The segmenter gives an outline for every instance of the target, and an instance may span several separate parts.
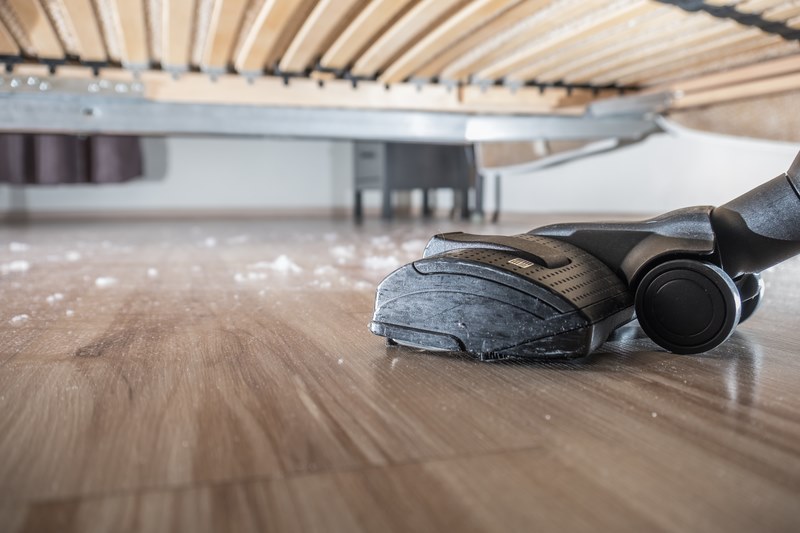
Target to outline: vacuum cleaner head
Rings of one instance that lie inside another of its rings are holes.
[[[386,278],[379,286],[371,330],[396,342],[413,346],[454,351],[465,351],[484,360],[511,357],[582,356],[597,348],[614,329],[632,318],[632,298],[625,285],[610,268],[586,251],[555,239],[531,235],[503,236],[478,236],[459,233],[436,235],[426,247],[424,258],[404,266]]]
[[[753,315],[764,294],[759,272],[800,252],[800,154],[789,171],[721,207],[689,207],[650,220],[634,223],[560,224],[536,229],[526,234],[511,236],[484,236],[454,233],[433,236],[420,259],[404,266],[387,276],[378,287],[371,332],[385,337],[391,342],[434,350],[462,351],[484,360],[514,357],[551,358],[581,357],[597,349],[617,327],[637,317],[644,331],[660,346],[677,353],[697,353],[714,348],[728,338],[737,325]]]

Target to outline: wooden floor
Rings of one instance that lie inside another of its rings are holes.
[[[633,324],[595,355],[577,362],[481,363],[459,356],[429,354],[390,346],[368,332],[375,284],[396,265],[418,257],[429,234],[452,227],[446,222],[353,225],[320,221],[77,223],[0,227],[0,530],[4,532],[183,531],[594,531],[759,532],[800,530],[800,261],[792,261],[766,274],[767,298],[760,312],[724,346],[703,356],[679,356],[657,350]],[[534,218],[522,225],[471,226],[475,232],[515,232],[546,221]]]

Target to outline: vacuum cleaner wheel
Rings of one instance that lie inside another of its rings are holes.
[[[643,329],[653,341],[670,351],[681,354],[692,354],[707,351],[721,344],[731,335],[741,318],[742,306],[739,290],[731,279],[721,268],[706,262],[680,259],[668,261],[657,266],[645,274],[636,290],[635,303],[636,314]]]

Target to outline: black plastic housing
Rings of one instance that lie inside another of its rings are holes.
[[[482,359],[513,357],[559,358],[583,356],[598,348],[615,328],[633,318],[634,306],[640,322],[651,339],[666,349],[680,353],[699,353],[723,343],[738,325],[757,311],[765,289],[758,273],[800,253],[800,153],[787,172],[717,208],[703,206],[680,209],[646,221],[550,225],[516,236],[485,236],[454,233],[435,236],[427,245],[424,258],[402,267],[379,284],[371,330],[392,340],[426,348],[465,351]]]
[[[797,177],[793,178],[784,174],[713,210],[711,214],[711,224],[715,233],[720,265],[731,277],[735,278],[743,274],[760,272],[800,253],[800,196]]]
[[[401,343],[428,348],[466,352],[483,360],[513,357],[559,358],[584,356],[599,347],[614,329],[632,318],[634,302],[624,283],[601,261],[577,247],[552,239],[527,235],[508,237],[478,236],[454,233],[435,236],[426,247],[426,257],[402,267],[388,276],[378,287],[375,311],[370,327],[372,332]]]

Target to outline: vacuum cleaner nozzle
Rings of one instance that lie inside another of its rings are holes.
[[[789,171],[719,208],[705,206],[682,209],[640,223],[563,224],[542,227],[525,234],[510,236],[488,236],[453,233],[435,235],[426,246],[423,258],[399,268],[384,279],[378,287],[371,331],[394,342],[428,349],[462,351],[484,360],[514,357],[553,358],[581,357],[597,349],[617,327],[637,317],[644,331],[660,346],[680,354],[708,351],[726,340],[737,326],[755,312],[764,294],[759,272],[800,252],[800,154]]]

